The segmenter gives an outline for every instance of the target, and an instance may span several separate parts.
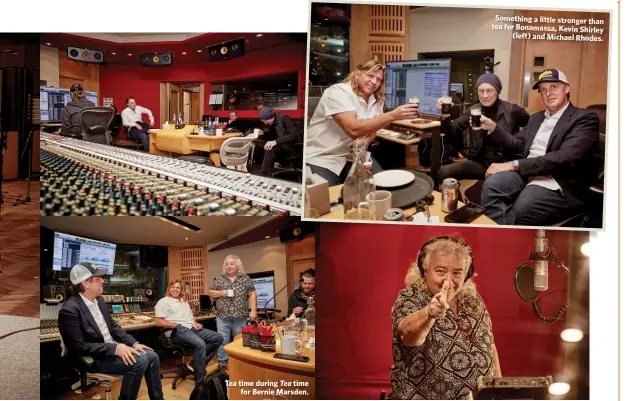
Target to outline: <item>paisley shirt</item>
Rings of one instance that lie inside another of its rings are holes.
[[[236,279],[232,282],[225,273],[216,278],[211,289],[220,291],[234,289],[234,296],[230,297],[224,296],[216,299],[216,315],[220,318],[248,318],[249,314],[249,293],[255,292],[255,288],[249,276],[242,274],[237,275]]]
[[[478,376],[495,376],[495,369],[492,346],[494,342],[490,317],[482,298],[477,294],[473,297],[466,297],[464,302],[459,301],[457,314],[448,308],[444,318],[436,320],[425,341],[421,346],[408,346],[403,344],[397,329],[399,322],[407,316],[427,306],[434,296],[416,283],[400,291],[392,310],[393,332],[393,355],[394,363],[390,376],[392,387],[390,399],[421,399],[438,400],[443,399],[454,400],[471,399],[471,392],[475,389]]]

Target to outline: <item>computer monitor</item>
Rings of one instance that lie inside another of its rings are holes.
[[[61,121],[62,117],[62,111],[66,104],[71,101],[70,89],[64,89],[44,86],[40,86],[40,121],[44,122]]]
[[[387,63],[385,82],[385,108],[390,111],[401,105],[409,103],[409,97],[418,96],[420,101],[418,115],[437,117],[441,115],[436,106],[438,98],[449,95],[451,63],[451,59],[434,59],[427,60],[393,61]]]
[[[99,106],[98,99],[98,93],[94,91],[86,91],[86,99],[90,101],[96,105],[94,106]]]
[[[257,308],[264,308],[265,306],[268,308],[275,308],[275,299],[273,299],[267,303],[275,294],[274,276],[274,271],[266,271],[268,272],[252,273],[248,274],[252,281],[256,290],[257,296]]]
[[[107,269],[106,275],[113,275],[113,271],[116,249],[116,245],[114,244],[57,232],[55,232],[54,237],[53,266],[53,270],[58,271],[70,271],[74,265],[84,262],[88,262],[96,265],[98,269]]]

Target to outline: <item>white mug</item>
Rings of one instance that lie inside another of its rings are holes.
[[[227,290],[228,294],[227,293],[228,297],[233,297],[234,295],[234,291],[233,289],[229,289]]]
[[[302,351],[302,341],[298,340],[296,336],[285,336],[281,338],[280,344],[281,348],[281,352],[284,354],[296,355],[296,353]]]
[[[222,128],[216,128],[215,131],[216,136],[222,136]]]
[[[260,136],[261,134],[261,130],[259,128],[255,128],[254,130],[254,134],[257,136]]]
[[[376,220],[383,220],[385,214],[387,210],[391,209],[392,205],[392,196],[390,191],[379,190],[374,192],[367,195],[367,199],[369,203],[374,205]]]

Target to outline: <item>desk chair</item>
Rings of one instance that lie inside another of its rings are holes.
[[[109,107],[94,107],[84,109],[79,112],[79,123],[83,140],[101,144],[110,145],[112,141],[110,127],[114,117],[114,110]]]
[[[253,148],[253,143],[257,137],[253,135],[251,136],[243,136],[230,138],[223,142],[219,151],[221,164],[228,168],[235,169],[241,171],[248,171],[247,166],[250,162],[251,156],[251,152]]]
[[[191,352],[187,349],[183,343],[166,335],[172,329],[162,329],[159,338],[159,342],[164,350],[169,350],[176,354],[180,354],[180,359],[177,363],[177,367],[165,370],[160,372],[160,378],[163,379],[165,374],[176,372],[175,376],[172,383],[172,389],[176,391],[177,382],[180,380],[186,380],[187,376],[193,376],[194,373],[187,367],[185,360],[185,356],[190,356]]]
[[[72,385],[70,388],[78,394],[83,393],[88,390],[88,388],[95,384],[105,388],[106,400],[111,400],[111,388],[112,384],[119,380],[124,376],[99,373],[95,373],[89,372],[90,368],[94,365],[94,361],[93,357],[87,356],[76,356],[74,359],[74,366],[80,376],[80,381]],[[68,355],[67,349],[62,338],[60,339],[62,351],[61,356],[63,357]],[[93,399],[101,399],[101,393],[94,396]]]

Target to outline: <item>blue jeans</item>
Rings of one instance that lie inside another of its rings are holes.
[[[149,135],[148,133],[149,125],[145,123],[140,122],[136,123],[142,126],[142,130],[139,130],[134,126],[128,129],[129,138],[134,140],[138,138],[142,140],[144,151],[149,151]]]
[[[164,400],[160,376],[160,361],[158,356],[154,351],[146,350],[146,354],[134,355],[136,361],[132,366],[127,366],[119,356],[109,356],[102,360],[97,360],[97,371],[106,374],[123,375],[119,399],[122,400],[136,400],[142,379],[142,377],[145,377],[150,400]]]
[[[198,330],[194,328],[189,329],[179,324],[172,332],[171,337],[185,344],[187,348],[191,349],[193,352],[192,366],[195,373],[195,386],[199,384],[205,376],[206,372],[206,367],[209,362],[223,341],[222,336],[218,333],[205,328]]]
[[[311,168],[312,173],[318,175],[327,181],[330,187],[338,185],[344,184],[353,163],[347,162],[340,174],[341,175],[337,175],[329,169],[307,163],[307,166]],[[372,157],[371,159],[372,163],[371,172],[375,174],[383,171],[383,169],[379,163]]]
[[[485,182],[482,189],[481,200],[482,206],[486,208],[485,214],[498,224],[540,226],[551,224],[559,219],[568,209],[568,204],[559,190],[555,191],[536,185],[527,185],[528,182],[515,172],[499,172],[489,177]]]
[[[225,346],[230,343],[232,338],[242,333],[242,326],[246,325],[248,319],[244,318],[216,318],[218,332],[222,337],[222,343],[218,350],[218,362],[222,365],[226,365],[228,360],[228,356],[224,349]]]

